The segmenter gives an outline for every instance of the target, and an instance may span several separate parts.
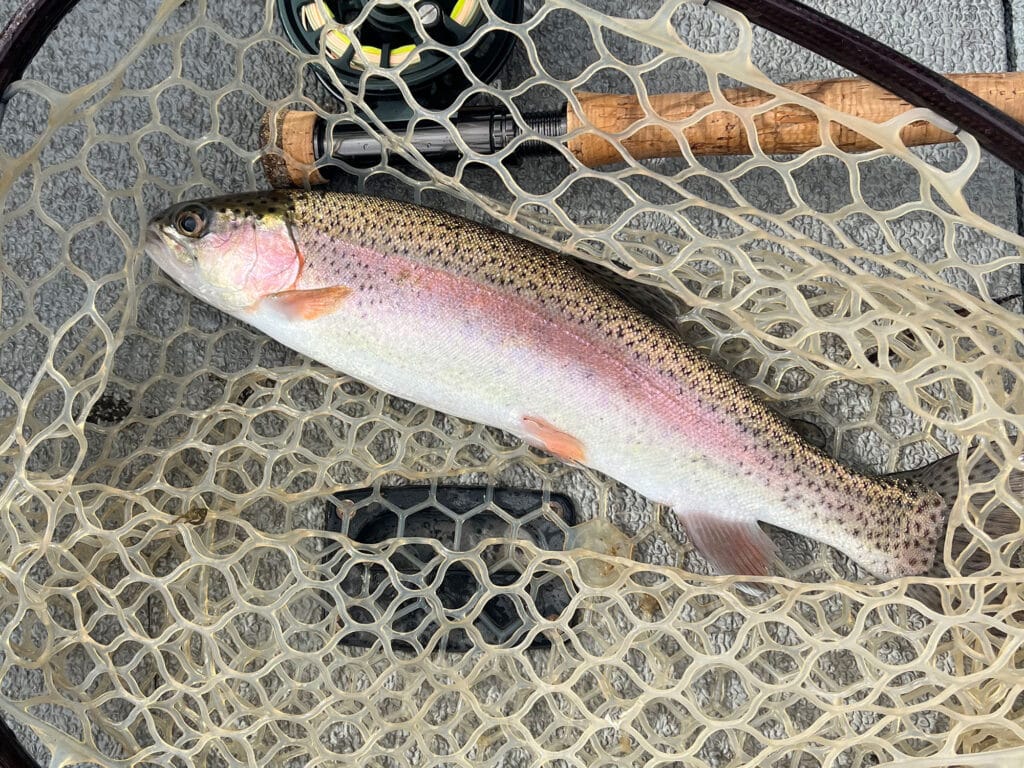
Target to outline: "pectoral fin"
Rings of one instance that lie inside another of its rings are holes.
[[[576,438],[570,434],[558,429],[545,420],[538,417],[526,416],[521,420],[527,435],[534,444],[565,461],[578,462],[585,462],[585,452],[583,444]]]
[[[318,318],[335,311],[351,293],[351,289],[343,286],[333,286],[324,288],[303,290],[290,290],[268,295],[261,301],[268,304],[287,317],[294,320],[310,320]]]
[[[687,513],[679,516],[695,545],[720,574],[726,575],[730,574],[760,576],[768,576],[771,563],[775,557],[775,546],[756,521],[730,520],[703,513]]]

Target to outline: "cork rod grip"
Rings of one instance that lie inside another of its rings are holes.
[[[651,125],[629,130],[647,116],[636,96],[576,93],[589,125],[612,134],[619,134],[622,147],[635,159],[680,156],[680,131]],[[869,81],[857,78],[794,82],[784,87],[820,102],[829,108],[878,123],[884,122],[913,108],[910,104]],[[784,104],[754,116],[758,144],[765,154],[799,154],[821,145],[821,132],[816,114],[795,104]],[[745,127],[732,111],[715,111],[681,132],[694,155],[743,155],[751,152]],[[1017,119],[1024,122],[1024,73],[1009,73],[949,75],[950,79]],[[684,120],[713,102],[708,92],[650,95],[650,105],[659,116],[669,122]],[[597,134],[584,132],[567,140],[567,146],[585,166],[597,167],[622,160],[620,151]],[[953,135],[928,122],[916,122],[905,127],[900,135],[908,147],[953,141]],[[828,127],[832,141],[843,151],[863,151],[877,148],[875,143],[846,126],[831,122]],[[753,107],[768,101],[772,96],[755,88],[722,89],[724,98],[738,107]],[[570,108],[566,117],[570,133],[584,126],[579,116]]]

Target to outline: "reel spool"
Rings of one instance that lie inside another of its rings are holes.
[[[314,0],[278,0],[278,13],[288,37],[295,47],[307,54],[316,55],[321,51],[321,36],[327,60],[343,87],[355,93],[364,82],[366,100],[381,119],[401,119],[411,111],[394,79],[374,73],[373,69],[396,70],[422,107],[445,108],[470,85],[456,58],[435,49],[423,49],[426,42],[455,47],[464,44],[487,19],[482,0],[424,0],[415,4],[398,0],[326,0],[321,6]],[[472,72],[483,81],[491,81],[512,51],[514,37],[508,33],[496,32],[485,36],[462,56]],[[512,23],[521,23],[524,10],[522,0],[491,0],[490,7],[499,18]],[[317,66],[317,74],[326,87],[340,98],[344,96],[329,72]],[[357,27],[340,27],[355,22],[369,3],[373,5]],[[415,14],[430,40],[425,40],[414,21]]]

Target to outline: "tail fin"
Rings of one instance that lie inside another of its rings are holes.
[[[949,515],[960,492],[957,453],[915,470],[898,473],[896,477],[926,486],[936,491],[944,500],[948,527]],[[1004,505],[999,505],[990,511],[980,527],[993,539],[1021,532],[1024,525],[1018,506],[1014,509]],[[1000,473],[1001,467],[986,456],[974,464],[968,477],[968,485],[981,484],[990,481]],[[972,533],[962,525],[952,531],[951,554],[955,560],[967,549],[973,539]],[[970,575],[986,568],[991,563],[988,555],[983,552],[975,551],[961,565],[960,573]],[[944,545],[948,534],[939,538],[938,546],[929,575],[939,577],[950,575],[944,564]],[[1009,487],[1012,494],[1024,503],[1024,469],[1015,469],[1009,476]],[[913,590],[909,592],[933,609],[939,609],[933,589]],[[976,500],[983,503],[988,502],[988,498]]]

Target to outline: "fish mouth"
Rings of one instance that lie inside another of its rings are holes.
[[[148,229],[146,236],[144,250],[148,256],[162,266],[167,262],[174,258],[169,247],[154,229]]]
[[[150,228],[146,234],[144,249],[146,255],[177,283],[182,284],[187,281],[187,276],[189,271],[189,264],[175,253],[166,240],[156,228]]]

